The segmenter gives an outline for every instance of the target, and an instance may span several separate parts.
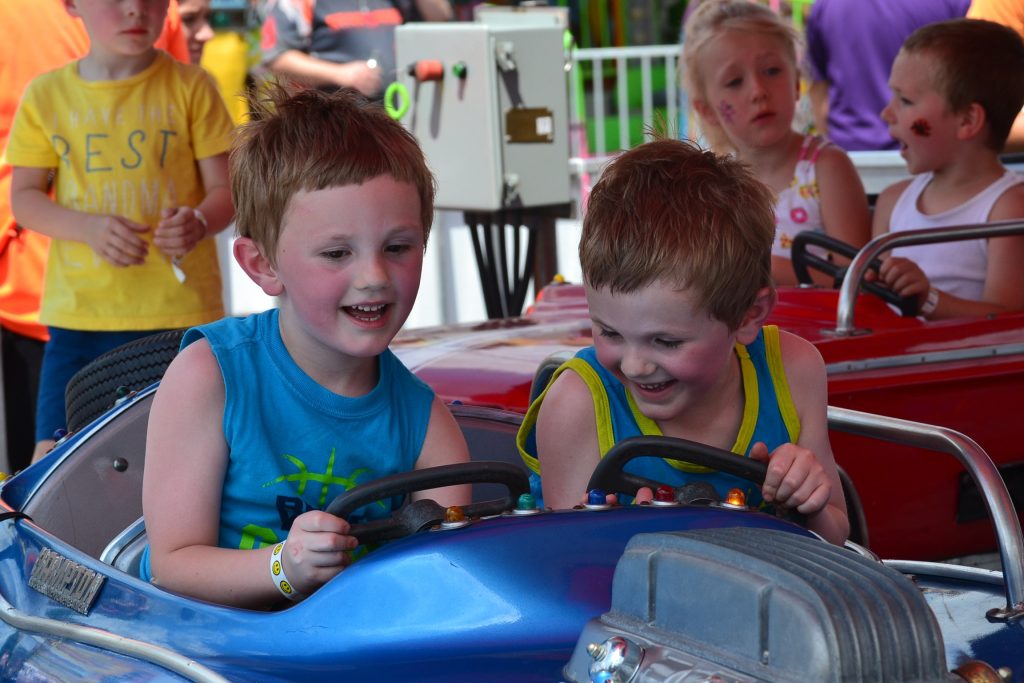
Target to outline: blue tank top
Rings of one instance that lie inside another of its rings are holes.
[[[280,336],[277,308],[244,318],[228,318],[187,331],[180,347],[206,337],[221,368],[225,386],[223,429],[230,453],[222,492],[219,547],[255,549],[285,539],[295,517],[309,510],[325,508],[337,495],[363,482],[415,468],[426,434],[435,392],[411,373],[389,349],[379,356],[379,379],[376,387],[363,397],[349,398],[330,392],[307,375],[292,359]],[[384,517],[401,504],[401,499],[387,499],[362,507],[348,518],[354,523]]]
[[[777,326],[765,326],[750,345],[736,344],[735,351],[740,363],[745,401],[742,420],[731,451],[746,458],[753,443],[764,441],[770,451],[787,442],[798,442],[800,423],[791,396],[782,363]],[[583,349],[557,369],[548,384],[548,388],[562,372],[570,368],[581,377],[589,388],[594,405],[599,446],[602,457],[616,442],[635,436],[661,436],[662,432],[656,423],[642,414],[624,385],[598,362],[594,346]],[[730,488],[737,487],[746,492],[748,506],[760,506],[763,501],[759,487],[746,480],[698,466],[655,458],[641,458],[628,463],[626,471],[677,487],[696,480],[711,483],[723,498]],[[536,419],[547,392],[547,388],[531,405],[516,437],[522,459],[532,472],[531,483],[534,495],[541,501],[541,467],[536,452],[535,435]]]

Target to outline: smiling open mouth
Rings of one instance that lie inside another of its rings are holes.
[[[387,304],[376,304],[374,305],[366,305],[346,306],[342,308],[346,313],[357,320],[368,323],[379,321],[382,317],[388,306]]]
[[[670,380],[669,382],[665,382],[650,384],[637,383],[636,386],[642,390],[646,392],[657,392],[662,390],[668,387],[671,383]]]

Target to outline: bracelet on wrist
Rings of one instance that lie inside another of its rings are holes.
[[[935,287],[931,287],[927,294],[924,302],[920,307],[919,312],[922,317],[928,317],[936,310],[939,300],[940,295],[939,292]]]
[[[201,210],[197,208],[193,208],[194,216],[203,226],[204,230],[204,237],[209,234],[209,225],[207,219]]]
[[[283,565],[283,552],[286,541],[282,541],[274,546],[270,558],[270,573],[275,586],[281,594],[289,600],[295,602],[299,602],[306,597],[297,591],[288,579],[285,573]]]

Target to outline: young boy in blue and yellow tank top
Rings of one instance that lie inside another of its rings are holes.
[[[616,441],[641,434],[679,437],[707,444],[768,463],[768,475],[757,499],[806,514],[809,527],[834,543],[843,543],[849,528],[844,498],[828,439],[826,377],[822,359],[811,343],[764,323],[776,302],[770,259],[774,228],[773,201],[770,192],[741,163],[700,150],[686,141],[656,140],[622,154],[608,166],[590,196],[579,249],[595,344],[566,363],[529,410],[518,437],[524,460],[540,476],[545,505],[562,509],[579,503],[597,462]],[[626,469],[678,487],[692,478],[709,480],[707,473],[644,458],[631,463]],[[722,495],[732,486],[749,487],[746,481],[719,474],[713,480]]]

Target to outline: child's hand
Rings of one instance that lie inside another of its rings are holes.
[[[899,257],[890,257],[882,262],[878,275],[878,279],[899,296],[904,297],[916,296],[922,300],[927,294],[930,287],[929,279],[914,261]]]
[[[161,252],[172,258],[179,258],[185,256],[200,241],[207,235],[207,224],[201,213],[190,207],[182,206],[180,207],[164,209],[161,215],[161,219],[156,228],[153,242]]]
[[[338,84],[354,88],[368,97],[373,97],[380,93],[382,86],[380,68],[366,61],[354,61],[337,65],[338,71]]]
[[[148,253],[148,243],[139,235],[149,231],[149,226],[135,222],[123,217],[111,215],[92,215],[86,225],[86,242],[100,258],[116,266],[127,266],[143,264]]]
[[[348,566],[352,562],[350,551],[358,546],[357,539],[349,535],[349,525],[346,521],[328,513],[314,510],[301,514],[294,520],[285,545],[283,561],[285,573],[299,593],[309,595]]]
[[[812,451],[791,443],[782,444],[769,455],[767,447],[763,442],[756,442],[750,452],[751,459],[768,463],[767,475],[762,488],[762,494],[765,501],[776,505],[795,509],[807,516],[822,510],[828,503],[831,495],[831,484],[825,471]]]

